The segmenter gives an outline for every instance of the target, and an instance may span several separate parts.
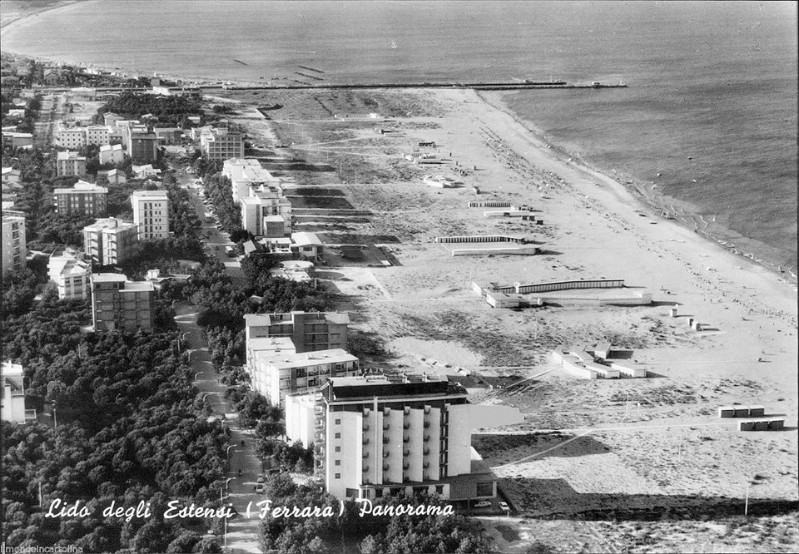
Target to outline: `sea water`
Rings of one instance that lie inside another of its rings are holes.
[[[711,229],[741,250],[785,267],[796,268],[797,248],[796,200],[797,174],[797,9],[795,3],[711,2],[384,2],[130,1],[105,0],[80,3],[38,15],[3,31],[3,49],[36,56],[151,73],[264,83],[425,82],[562,79],[571,82],[626,83],[627,89],[525,90],[504,97],[509,108],[558,145],[591,164],[627,182],[654,184],[665,194],[687,202]]]

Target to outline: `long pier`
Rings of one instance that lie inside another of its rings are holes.
[[[571,84],[564,81],[549,81],[545,82],[531,82],[527,83],[511,82],[431,83],[386,83],[366,84],[362,83],[340,84],[301,84],[238,86],[231,85],[222,87],[228,90],[292,90],[357,89],[419,89],[440,88],[486,90],[554,89],[593,89],[616,88],[627,88],[626,84]]]

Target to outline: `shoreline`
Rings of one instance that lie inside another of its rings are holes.
[[[787,283],[795,285],[799,283],[795,267],[782,266],[768,254],[758,253],[756,249],[736,246],[737,241],[755,242],[765,248],[773,250],[774,257],[780,250],[704,219],[698,208],[687,201],[655,191],[657,185],[628,175],[616,174],[615,170],[598,167],[549,138],[535,124],[512,111],[504,100],[504,96],[508,91],[476,91],[476,95],[485,103],[505,113],[535,138],[546,149],[555,154],[564,163],[570,164],[593,176],[611,179],[627,190],[643,209],[651,211],[653,215],[664,220],[673,220],[683,227],[695,233],[708,242],[720,246],[730,253],[762,267]],[[241,86],[258,86],[264,83],[235,79],[216,79],[209,76],[196,76],[169,74],[134,68],[110,68],[72,60],[33,56],[7,49],[6,54],[26,59],[31,59],[41,62],[63,63],[85,68],[91,67],[111,72],[116,71],[126,78],[146,77],[154,74],[177,83],[200,85],[214,85],[226,82]],[[23,14],[7,22],[0,22],[0,36],[45,12],[66,9],[88,2],[97,2],[101,0],[64,0],[59,3]]]
[[[799,283],[795,268],[781,266],[773,261],[758,257],[758,253],[742,251],[732,242],[736,240],[756,241],[718,225],[720,232],[710,231],[713,222],[707,222],[696,207],[684,200],[667,195],[655,190],[656,184],[647,183],[630,176],[615,175],[615,171],[597,167],[548,138],[534,123],[527,120],[510,109],[504,101],[501,92],[487,94],[482,91],[477,91],[478,96],[485,102],[509,116],[563,163],[573,165],[583,171],[599,178],[607,178],[613,180],[630,192],[643,208],[651,211],[653,216],[675,221],[684,228],[694,232],[708,242],[721,246],[731,254],[761,266],[778,277],[793,285]],[[774,248],[761,242],[765,248]]]

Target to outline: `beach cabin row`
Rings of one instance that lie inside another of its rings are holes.
[[[739,431],[775,431],[784,429],[785,418],[774,418],[772,419],[766,419],[754,420],[740,421],[738,427]]]
[[[757,405],[753,406],[737,405],[733,405],[731,406],[723,406],[718,408],[718,414],[720,418],[754,417],[761,417],[765,415],[765,410],[764,406]]]
[[[467,203],[467,207],[472,208],[511,208],[512,206],[511,202],[507,201],[471,201]]]

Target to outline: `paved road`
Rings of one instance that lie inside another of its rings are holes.
[[[220,375],[213,367],[207,341],[202,336],[201,330],[196,324],[197,308],[185,302],[175,303],[176,315],[175,319],[184,335],[184,344],[190,353],[190,362],[196,378],[195,385],[199,391],[206,394],[206,399],[212,407],[214,415],[220,417],[224,416],[231,431],[230,446],[228,450],[229,464],[227,469],[229,498],[239,515],[228,522],[227,532],[222,541],[226,547],[226,552],[235,553],[261,553],[258,537],[258,528],[260,521],[257,517],[256,503],[264,498],[255,494],[254,489],[258,475],[262,470],[260,461],[254,452],[255,440],[252,430],[239,428],[238,415],[229,401],[223,397],[226,387],[219,382]],[[252,502],[252,516],[246,519],[245,513],[249,502]],[[239,469],[243,470],[241,476],[237,475]]]

